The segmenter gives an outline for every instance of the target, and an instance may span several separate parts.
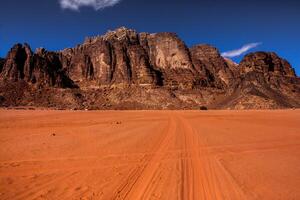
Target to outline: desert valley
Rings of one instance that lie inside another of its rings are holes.
[[[0,15],[0,200],[300,200],[300,30],[300,0],[295,0],[154,0],[150,1],[130,0],[1,0]]]
[[[291,65],[286,60],[271,52],[258,52],[247,54],[241,62],[237,64],[221,55],[217,49],[209,45],[199,45],[189,48],[173,33],[159,33],[155,34],[141,33],[123,27],[100,36],[87,38],[82,45],[56,52],[38,49],[33,53],[28,44],[17,44],[12,47],[6,58],[2,60],[0,68],[0,166],[0,199],[6,200],[59,199],[131,199],[194,200],[207,199],[211,200],[272,199],[300,199],[300,122],[300,81]]]

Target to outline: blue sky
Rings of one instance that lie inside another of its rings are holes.
[[[300,74],[300,1],[296,0],[178,0],[152,0],[148,1],[136,0],[21,0],[1,0],[0,13],[0,56],[4,57],[13,44],[19,42],[28,42],[33,49],[40,47],[44,47],[50,50],[58,50],[68,47],[72,47],[82,42],[86,36],[98,35],[121,26],[125,26],[141,32],[175,32],[190,46],[201,43],[206,43],[214,45],[222,52],[226,52],[238,49],[244,46],[247,52],[256,51],[273,51],[289,61],[296,70],[298,75]],[[245,53],[238,55],[243,51],[235,51],[226,54],[232,57],[238,63]]]

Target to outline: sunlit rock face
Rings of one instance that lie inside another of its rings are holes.
[[[241,68],[243,73],[248,73],[246,72],[254,71],[261,72],[266,74],[283,76],[296,77],[295,71],[294,70],[291,66],[286,60],[279,57],[276,53],[270,52],[254,52],[256,53],[251,53],[246,55],[243,59],[240,64],[240,68]]]
[[[80,82],[88,80],[92,81],[97,85],[101,85],[122,84],[126,85],[130,84],[162,86],[169,86],[192,87],[197,77],[190,57],[188,48],[185,45],[175,34],[169,33],[150,34],[146,33],[142,33],[138,34],[136,31],[122,27],[113,31],[110,31],[102,36],[87,38],[83,44],[71,49],[66,49],[61,52],[61,58],[64,68],[66,68],[71,78],[77,82]],[[182,77],[184,73],[186,77]]]
[[[33,52],[28,44],[15,44],[5,58],[0,60],[0,105],[35,105],[60,108],[128,109],[196,109],[204,105],[212,108],[251,109],[300,107],[300,81],[291,65],[274,53],[264,52],[257,52],[246,55],[239,65],[228,58],[223,58],[216,47],[205,44],[196,45],[190,48],[174,33],[139,33],[134,30],[122,27],[101,36],[87,37],[83,43],[73,48],[68,48],[57,52],[53,52],[40,48]]]
[[[225,60],[220,54],[218,50],[214,47],[210,45],[204,44],[202,45],[197,45],[193,47],[190,49],[193,61],[194,64],[196,69],[207,78],[207,84],[211,85],[211,84],[217,87],[225,88],[226,87],[231,85],[232,84],[233,76],[232,70],[230,69]]]
[[[155,34],[150,34],[146,35],[146,43],[147,41],[146,49],[148,49],[151,65],[160,70],[163,74],[164,81],[164,85],[171,87],[187,88],[191,88],[196,85],[199,77],[193,65],[190,55],[189,50],[186,46],[183,41],[179,39],[177,35],[172,33],[159,33]]]

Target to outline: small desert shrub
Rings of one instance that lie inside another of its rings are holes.
[[[200,106],[200,110],[207,110],[209,109],[205,106]]]

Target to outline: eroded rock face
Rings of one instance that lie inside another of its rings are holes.
[[[66,69],[67,73],[71,79],[78,83],[86,82],[91,81],[101,83],[110,83],[113,77],[112,73],[114,62],[113,64],[114,59],[111,54],[111,49],[110,45],[106,42],[102,40],[99,40],[92,43],[86,44],[81,45],[71,49],[66,49],[60,53],[60,59],[62,63],[63,68]]]
[[[42,48],[33,53],[28,45],[17,44],[9,52],[5,59],[0,59],[0,106],[34,105],[59,108],[124,109],[196,109],[205,106],[212,108],[250,109],[300,107],[300,80],[296,75],[294,70],[288,62],[274,53],[258,52],[246,55],[239,65],[230,60],[222,57],[217,49],[209,45],[197,45],[189,49],[177,35],[172,33],[138,33],[134,30],[122,27],[113,31],[109,31],[105,35],[86,38],[83,44],[57,52],[50,52]],[[63,90],[59,88],[67,88]]]
[[[191,88],[196,85],[199,77],[193,65],[188,48],[186,46],[183,41],[179,39],[177,35],[172,33],[158,33],[156,34],[147,34],[142,36],[144,48],[147,49],[152,66],[154,67],[163,73],[164,81],[164,85],[171,87],[175,86],[181,88]]]
[[[77,82],[83,82],[92,79],[97,86],[102,86],[116,84],[123,84],[127,85],[132,84],[146,84],[155,85],[159,83],[159,78],[155,70],[151,67],[148,55],[143,47],[139,44],[139,35],[133,30],[124,28],[120,28],[114,31],[111,31],[104,35],[86,39],[83,45],[81,45],[73,49],[66,49],[61,52],[61,58],[64,68],[66,68],[71,78]]]
[[[12,47],[7,56],[1,72],[1,77],[8,80],[17,81],[23,79],[27,79],[29,78],[31,65],[32,52],[28,44],[20,45],[22,44],[17,44]]]
[[[243,80],[258,85],[264,84],[265,86],[273,88],[275,90],[280,91],[284,93],[290,93],[290,91],[296,91],[296,95],[300,91],[299,78],[296,77],[295,71],[292,67],[286,60],[279,57],[276,53],[271,52],[257,52],[251,53],[246,55],[243,59],[239,65],[241,72],[241,77],[243,77]]]
[[[61,53],[61,58],[64,68],[66,68],[71,78],[77,82],[84,82],[88,80],[93,80],[98,85],[102,85],[123,84],[127,85],[131,84],[161,86],[169,86],[192,87],[197,77],[189,53],[188,49],[182,41],[174,34],[169,33],[151,34],[144,33],[138,34],[136,31],[122,27],[114,31],[110,31],[103,36],[99,36],[86,39],[83,45],[77,46],[76,48],[63,50]],[[92,69],[93,73],[87,75],[87,69]]]
[[[33,65],[30,75],[30,79],[32,83],[37,83],[40,85],[45,86],[56,87],[67,88],[71,88],[76,87],[72,80],[66,75],[61,63],[60,59],[58,54],[54,52],[49,52],[42,48],[41,49],[37,49],[35,53],[32,58],[32,67]]]
[[[146,36],[148,46],[151,63],[155,66],[164,70],[171,69],[192,69],[193,67],[189,54],[188,48],[185,45],[177,36],[176,34],[168,33],[159,33],[155,34],[150,34]]]
[[[234,105],[238,107],[242,105],[249,109],[255,105],[259,110],[261,105],[267,103],[263,107],[267,108],[272,107],[277,108],[294,107],[298,107],[300,102],[296,99],[300,99],[300,79],[296,77],[294,70],[288,62],[274,53],[264,52],[257,52],[246,55],[239,65],[240,75],[235,79],[236,85],[235,84],[236,90],[231,96],[231,98],[236,100],[228,104]]]
[[[203,44],[205,45],[197,45],[193,47],[190,49],[191,53],[192,60],[195,67],[201,74],[204,78],[205,79],[206,78],[207,85],[209,85],[214,84],[212,85],[216,87],[223,88],[229,86],[232,82],[233,78],[233,74],[226,62],[224,58],[220,55],[219,51],[216,48],[209,45]]]
[[[9,52],[2,69],[1,75],[1,79],[7,81],[12,81],[16,82],[22,80],[31,84],[36,84],[40,86],[61,87],[72,87],[74,86],[71,80],[65,75],[63,70],[57,53],[52,52],[48,52],[44,49],[40,49],[35,53],[32,52],[30,46],[27,44],[16,44]]]
[[[247,73],[251,71],[261,72],[265,74],[276,75],[283,76],[296,77],[295,71],[294,70],[291,66],[286,60],[281,58],[275,53],[271,52],[272,53],[266,52],[254,52],[256,53],[251,53],[245,56],[239,65],[242,71],[242,73]]]

